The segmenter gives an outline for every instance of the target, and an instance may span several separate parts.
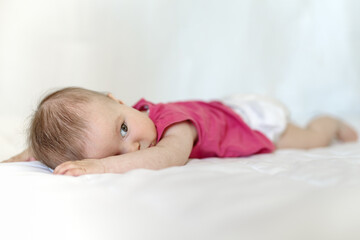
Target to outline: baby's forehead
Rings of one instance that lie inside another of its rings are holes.
[[[84,106],[83,106],[86,113],[104,114],[113,112],[114,110],[114,102],[109,99],[95,98],[91,99],[91,100],[84,104]]]

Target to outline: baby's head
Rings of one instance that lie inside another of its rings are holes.
[[[33,152],[35,158],[42,161],[52,169],[64,161],[81,159],[85,158],[83,150],[87,133],[86,106],[92,101],[97,98],[106,98],[106,95],[93,91],[80,88],[64,88],[50,94],[43,98],[33,116],[29,130],[28,140],[29,145]]]
[[[90,158],[102,158],[125,153],[149,147],[156,143],[156,130],[154,125],[145,112],[140,112],[124,104],[115,98],[110,94],[106,95],[102,93],[81,88],[77,88],[71,87],[62,89],[47,95],[40,103],[31,120],[28,137],[28,143],[36,159],[41,161],[52,168],[66,161],[79,160]]]

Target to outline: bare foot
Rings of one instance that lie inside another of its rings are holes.
[[[350,126],[346,123],[340,120],[339,123],[339,128],[337,133],[337,137],[340,141],[347,142],[354,142],[358,140],[358,135],[356,131]]]

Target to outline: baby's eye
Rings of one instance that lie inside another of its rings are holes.
[[[120,133],[122,137],[125,137],[128,131],[128,127],[127,127],[126,123],[123,123],[121,126],[121,128]]]

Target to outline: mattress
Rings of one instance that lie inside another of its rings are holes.
[[[360,142],[343,144],[335,143],[331,147],[308,150],[281,150],[271,154],[265,154],[242,158],[226,158],[192,159],[186,166],[157,170],[137,169],[124,174],[109,174],[87,175],[76,177],[53,175],[49,169],[39,162],[15,163],[0,164],[0,239],[150,239],[302,239],[360,239]],[[24,148],[23,122],[19,119],[1,117],[0,122],[0,159],[4,160]],[[360,119],[353,118],[349,121],[360,131]]]

